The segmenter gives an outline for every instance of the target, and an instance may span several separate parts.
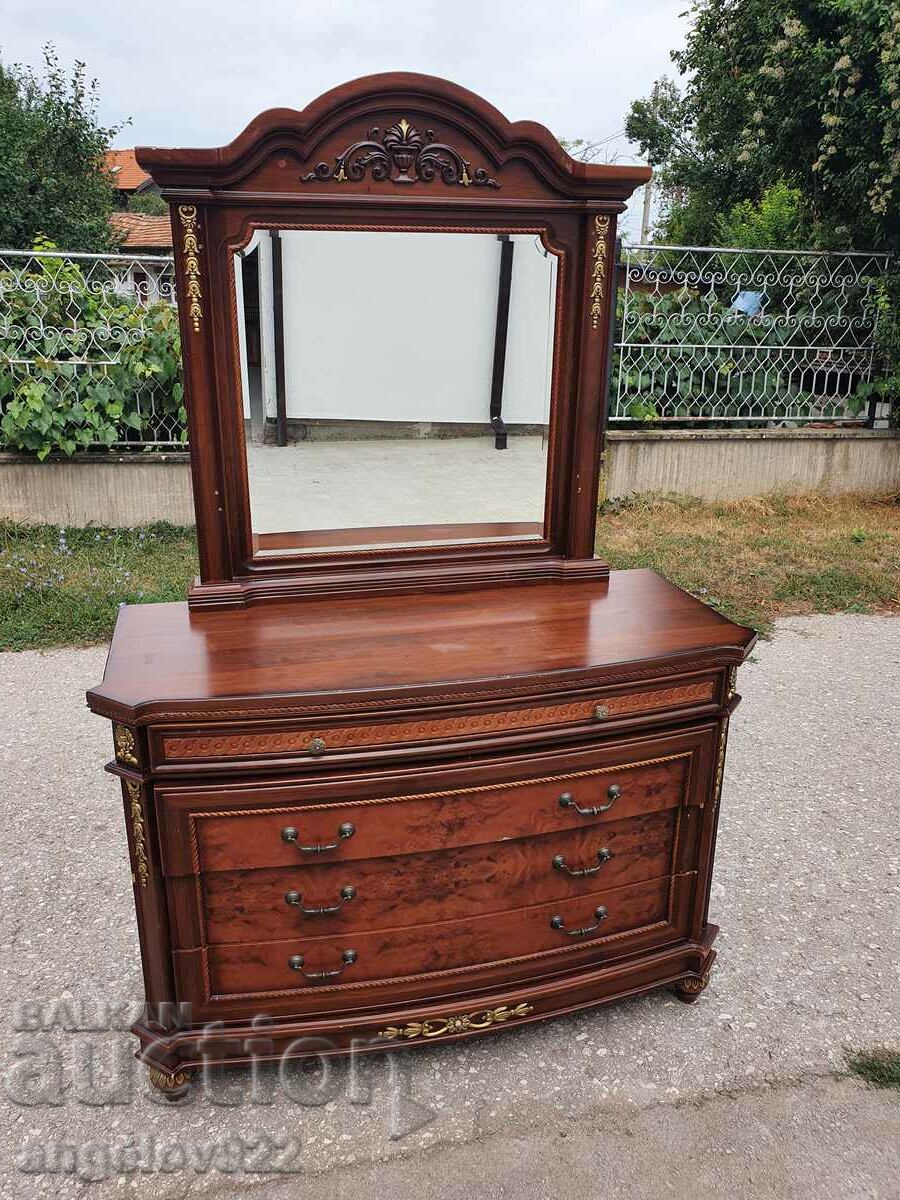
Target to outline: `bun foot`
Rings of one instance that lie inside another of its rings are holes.
[[[186,1070],[179,1070],[171,1073],[162,1071],[157,1068],[150,1067],[148,1071],[149,1079],[153,1087],[163,1094],[166,1099],[171,1102],[176,1102],[186,1095],[190,1084],[191,1072]]]
[[[709,973],[701,975],[690,975],[676,982],[673,989],[678,999],[687,1004],[695,1003],[708,984],[709,980]]]

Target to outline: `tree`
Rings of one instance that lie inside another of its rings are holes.
[[[169,208],[167,203],[158,192],[149,190],[142,192],[137,192],[129,196],[127,203],[127,211],[137,213],[160,216],[168,214]]]
[[[0,245],[20,249],[28,248],[43,234],[65,249],[76,251],[102,251],[116,246],[108,221],[113,206],[113,184],[105,169],[104,155],[111,139],[121,129],[100,126],[97,116],[97,81],[87,80],[85,64],[76,62],[69,76],[64,71],[52,46],[43,49],[43,69],[40,74],[18,64],[0,65]]]
[[[779,182],[767,188],[758,202],[746,200],[734,205],[728,214],[716,222],[715,239],[717,245],[746,248],[767,249],[782,249],[807,245],[808,240],[804,219],[802,194],[800,190]]]
[[[900,249],[900,8],[891,0],[695,0],[685,48],[671,56],[686,80],[683,90],[666,78],[657,84],[657,97],[633,103],[625,131],[658,166],[657,180],[665,201],[663,232],[670,240],[709,241],[733,206],[749,201],[757,205],[768,189],[783,185],[800,191],[802,231],[811,245]]]

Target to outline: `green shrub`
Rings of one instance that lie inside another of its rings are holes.
[[[0,272],[0,438],[5,448],[33,453],[42,460],[52,453],[73,454],[76,450],[142,438],[156,441],[160,422],[177,427],[176,438],[187,440],[176,309],[164,302],[142,305],[134,295],[115,291],[113,276],[87,278],[76,260],[39,256],[53,245],[42,241],[35,246],[36,256],[20,268]]]

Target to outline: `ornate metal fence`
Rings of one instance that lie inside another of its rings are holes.
[[[878,284],[889,266],[888,254],[761,251],[727,248],[638,245],[623,247],[619,270],[616,336],[610,398],[610,420],[769,422],[866,419],[865,386],[875,371],[874,329]]]
[[[624,247],[618,274],[617,320],[610,394],[610,420],[761,422],[866,419],[865,387],[875,372],[874,324],[878,285],[889,266],[889,255],[870,253],[830,253],[641,245]],[[186,437],[172,257],[0,250],[0,444],[43,453],[102,445],[111,447],[182,446]]]
[[[89,446],[181,445],[186,437],[172,257],[168,256],[110,255],[0,250],[0,445],[71,451]]]

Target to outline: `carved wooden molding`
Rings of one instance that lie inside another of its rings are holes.
[[[438,178],[448,185],[500,188],[501,184],[482,167],[474,168],[457,150],[446,143],[437,141],[435,132],[429,128],[422,133],[403,117],[379,136],[379,127],[373,126],[368,130],[365,138],[353,143],[337,156],[333,166],[322,160],[313,170],[302,177],[303,182],[328,181],[339,183],[362,181],[369,172],[373,181],[389,181],[400,185],[431,181]]]
[[[163,737],[165,757],[169,760],[279,753],[310,753],[315,756],[329,750],[502,732],[570,722],[603,720],[660,708],[708,701],[713,698],[715,683],[710,679],[701,682],[623,695],[589,699],[569,704],[544,706],[422,721],[406,721],[313,730],[238,734],[222,736]]]

